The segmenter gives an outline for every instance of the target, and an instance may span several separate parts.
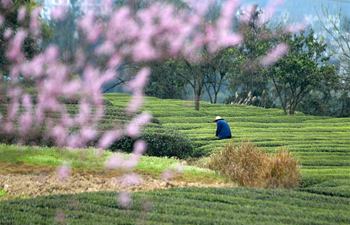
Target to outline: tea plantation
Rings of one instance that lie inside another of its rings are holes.
[[[122,209],[116,204],[116,193],[87,193],[75,195],[41,197],[34,199],[8,201],[0,203],[0,223],[5,224],[60,224],[56,215],[63,215],[64,220],[61,224],[162,224],[196,224],[200,225],[221,224],[294,224],[303,225],[350,224],[350,198],[334,197],[296,191],[276,190],[263,190],[236,188],[230,189],[184,188],[186,189],[171,189],[164,191],[157,191],[135,194],[132,207],[128,209]]]
[[[192,101],[166,100],[147,97],[144,110],[151,112],[155,119],[147,129],[151,132],[159,133],[171,131],[181,134],[192,142],[194,156],[206,156],[218,150],[229,141],[238,142],[249,140],[266,151],[272,153],[280,147],[286,147],[301,162],[302,186],[294,190],[272,190],[241,188],[186,188],[147,192],[139,192],[134,195],[132,208],[122,209],[117,205],[116,193],[88,193],[73,195],[40,197],[33,199],[22,199],[0,202],[0,224],[50,224],[57,223],[57,213],[64,215],[64,224],[350,224],[350,118],[330,118],[305,115],[301,113],[287,117],[280,109],[265,109],[242,105],[215,105],[202,102],[200,111],[194,111]],[[103,129],[109,128],[112,121],[122,123],[129,119],[123,112],[123,108],[129,100],[129,96],[121,94],[107,94],[106,98],[111,103],[107,107],[107,115],[101,125]],[[213,120],[218,114],[229,122],[233,135],[232,140],[215,140],[215,132],[216,126]],[[71,110],[76,110],[71,105]]]
[[[192,101],[172,100],[165,100],[148,97],[144,108],[152,113],[154,117],[158,119],[163,127],[179,131],[191,139],[196,145],[195,151],[205,154],[215,151],[226,144],[228,140],[214,140],[216,125],[212,122],[216,115],[220,115],[228,121],[232,130],[234,142],[249,140],[270,153],[281,147],[286,147],[300,162],[302,166],[303,182],[302,190],[330,195],[350,197],[350,118],[331,118],[306,115],[299,113],[293,116],[286,116],[281,109],[264,109],[251,106],[214,104],[202,102],[200,111],[194,111]],[[125,95],[110,94],[105,97],[118,108],[127,104],[129,97]]]

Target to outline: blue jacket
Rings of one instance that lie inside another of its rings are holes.
[[[228,124],[225,120],[221,119],[219,120],[217,120],[216,123],[217,125],[216,136],[220,138],[218,139],[222,139],[231,138],[231,132],[230,128]]]

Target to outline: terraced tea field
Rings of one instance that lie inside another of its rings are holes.
[[[188,224],[201,225],[224,224],[262,224],[321,225],[332,224],[345,225],[350,223],[350,199],[346,198],[325,196],[316,194],[291,191],[246,189],[238,188],[230,189],[187,188],[183,189],[172,189],[163,191],[143,192],[135,194],[132,207],[126,210],[117,206],[115,193],[87,193],[75,195],[40,197],[35,199],[21,200],[16,200],[0,203],[0,212],[8,212],[0,215],[0,223],[9,224],[29,224],[60,224],[60,219],[62,224],[121,224],[125,225],[144,224]]]
[[[285,147],[292,152],[294,156],[298,158],[302,166],[303,182],[303,188],[308,191],[350,197],[350,118],[331,118],[305,115],[301,113],[291,116],[284,115],[282,110],[276,109],[264,109],[250,106],[236,105],[210,104],[202,101],[200,111],[194,111],[192,101],[172,100],[165,100],[147,97],[144,109],[151,112],[160,122],[162,126],[177,130],[190,138],[197,146],[197,151],[202,151],[208,153],[215,151],[226,144],[228,140],[214,140],[216,125],[212,122],[216,115],[220,115],[228,121],[231,127],[233,135],[233,141],[237,143],[243,140],[249,140],[270,153],[281,147]],[[129,97],[125,95],[115,94],[109,94],[105,97],[112,102],[116,109],[120,109],[127,104]]]
[[[132,208],[124,209],[117,205],[115,192],[102,192],[67,195],[56,195],[26,199],[0,201],[0,224],[142,224],[306,224],[324,225],[329,224],[350,224],[350,118],[332,118],[311,116],[298,113],[294,116],[287,116],[279,109],[268,109],[239,105],[214,105],[202,102],[201,111],[194,111],[192,101],[166,100],[147,97],[144,110],[152,112],[156,122],[151,124],[152,129],[163,127],[175,130],[187,136],[195,145],[196,151],[207,155],[218,150],[230,140],[215,140],[216,125],[211,121],[219,114],[231,124],[234,142],[248,140],[272,154],[279,147],[287,147],[301,162],[302,186],[294,190],[235,188],[177,188],[134,193]],[[63,159],[72,158],[71,153],[60,154],[57,150],[48,149],[38,151],[31,148],[23,153],[15,146],[0,145],[0,163],[15,165],[25,165],[29,164],[39,166],[58,165]],[[129,100],[129,96],[121,94],[109,94],[105,96],[113,105],[107,106],[107,114],[101,126],[102,130],[109,128],[113,122],[123,123],[129,119],[123,112],[123,108]],[[151,157],[145,157],[137,171],[150,176],[158,176],[165,167],[177,160]],[[207,171],[198,170],[194,167],[189,167],[183,178],[195,181],[202,178],[203,182],[221,180],[217,175]],[[74,155],[72,165],[78,169],[91,166],[95,169],[103,164],[88,157],[83,161]],[[7,193],[0,188],[0,198]],[[77,110],[73,104],[69,110]]]

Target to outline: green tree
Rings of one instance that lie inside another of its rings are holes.
[[[8,71],[7,65],[9,64],[8,59],[7,61],[6,53],[8,45],[8,41],[5,39],[4,34],[6,30],[10,30],[14,33],[16,33],[19,27],[29,27],[29,15],[31,10],[35,5],[34,1],[28,0],[15,0],[9,8],[4,8],[0,3],[0,14],[4,16],[4,20],[3,24],[0,28],[0,71],[3,79],[7,77]],[[35,53],[39,51],[39,45],[33,38],[27,37],[24,42],[23,47],[23,51],[26,57],[30,58],[35,55]],[[22,22],[18,21],[18,11],[20,7],[25,7],[28,12],[26,18]]]
[[[269,81],[263,76],[262,71],[263,69],[259,61],[260,57],[264,56],[272,46],[273,41],[276,37],[273,34],[273,28],[269,27],[268,22],[264,24],[259,24],[259,19],[263,13],[263,11],[259,9],[258,5],[254,5],[252,16],[248,22],[240,22],[237,28],[244,38],[244,42],[239,47],[237,52],[233,56],[235,59],[233,64],[230,69],[231,71],[229,79],[229,85],[230,89],[233,94],[226,100],[229,102],[241,102],[250,96],[255,98],[261,101],[256,101],[252,104],[267,106],[265,103],[263,105],[261,99],[265,98],[268,88]]]
[[[145,91],[146,95],[149,95],[161,98],[172,99],[180,99],[185,95],[185,90],[186,82],[176,74],[177,70],[176,69],[176,60],[167,60],[169,61],[153,63],[151,66],[151,74],[149,83]]]
[[[289,35],[285,35],[282,41],[286,42],[289,46],[289,53],[272,66],[266,69],[266,74],[268,78],[272,80],[276,92],[279,100],[285,113],[291,115],[295,113],[296,109],[303,99],[313,90],[317,89],[318,86],[323,85],[332,86],[337,83],[337,78],[334,66],[330,64],[330,58],[326,53],[327,44],[321,40],[316,39],[313,31],[309,30],[298,34]]]

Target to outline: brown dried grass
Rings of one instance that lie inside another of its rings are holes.
[[[267,187],[274,188],[293,188],[298,186],[300,182],[301,178],[299,168],[298,162],[286,149],[282,149],[275,154],[275,155],[271,157],[270,162],[270,172],[267,181]]]
[[[269,155],[250,142],[244,142],[239,145],[235,145],[231,143],[227,144],[221,151],[212,155],[209,160],[208,165],[209,168],[217,171],[233,180],[242,186],[265,188],[292,188],[298,186],[300,179],[300,175],[298,163],[287,150],[282,150],[275,155],[270,157]]]

